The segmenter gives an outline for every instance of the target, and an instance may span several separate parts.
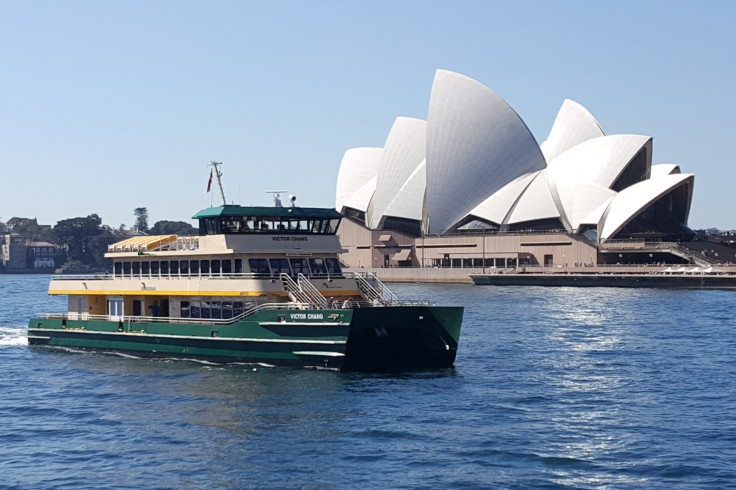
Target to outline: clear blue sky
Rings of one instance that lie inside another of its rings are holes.
[[[148,207],[151,224],[161,219],[186,220],[211,202],[206,190],[209,160],[222,160],[227,199],[242,204],[271,204],[266,189],[285,188],[304,206],[333,206],[337,173],[344,151],[357,146],[382,146],[396,116],[426,117],[434,70],[442,68],[468,75],[494,90],[516,110],[540,143],[545,139],[563,100],[570,97],[590,110],[608,134],[635,133],[654,136],[654,163],[675,163],[696,176],[690,226],[735,229],[733,136],[736,107],[736,2],[728,1],[370,1],[0,1],[0,218],[36,217],[42,225],[97,212],[108,226],[133,225],[133,208]]]

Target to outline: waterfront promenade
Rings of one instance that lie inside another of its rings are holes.
[[[516,268],[483,268],[479,267],[457,268],[427,268],[405,267],[379,268],[363,268],[345,269],[350,271],[363,273],[372,271],[382,282],[461,283],[474,283],[469,275],[508,275],[521,276],[525,275],[568,276],[584,275],[588,276],[633,275],[653,275],[670,277],[687,276],[712,276],[725,275],[733,277],[736,282],[736,266],[732,264],[712,266],[710,270],[692,265],[668,264],[660,265],[621,265],[575,266],[554,266],[550,267],[538,266],[523,266]]]

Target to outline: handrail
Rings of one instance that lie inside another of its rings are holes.
[[[317,306],[316,304],[310,296],[302,290],[301,286],[294,281],[288,274],[284,273],[279,275],[285,291],[289,294],[292,299],[296,300],[302,303],[306,303],[312,306]]]
[[[244,272],[236,273],[159,273],[154,274],[150,273],[146,274],[140,273],[135,275],[131,274],[117,274],[105,272],[103,273],[79,274],[55,274],[51,276],[51,280],[101,280],[124,279],[134,280],[181,279],[268,279],[279,278],[280,274]],[[306,277],[310,279],[342,279],[346,278],[346,274],[342,273],[324,273],[310,274]]]
[[[137,322],[154,323],[180,323],[210,325],[225,325],[233,323],[261,311],[274,310],[300,310],[309,309],[310,305],[306,303],[292,302],[286,303],[266,303],[253,307],[238,315],[227,319],[212,319],[176,317],[159,317],[145,316],[123,315],[116,317],[118,320],[112,320],[110,315],[84,314],[80,314],[71,312],[67,313],[42,313],[38,315],[41,317],[51,319],[55,318],[67,320],[92,321],[119,321],[124,323],[133,321]]]
[[[315,286],[300,272],[297,277],[298,285],[299,289],[307,295],[311,301],[317,306],[321,308],[327,308],[328,302],[327,300]]]
[[[385,305],[390,305],[399,303],[398,297],[387,287],[382,283],[374,273],[367,272],[363,273],[355,273],[355,277],[359,290],[366,295],[370,301],[379,301]]]

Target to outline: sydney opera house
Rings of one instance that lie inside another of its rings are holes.
[[[675,243],[693,237],[687,225],[695,175],[681,172],[678,165],[671,163],[652,164],[653,145],[651,136],[632,134],[606,134],[592,114],[576,102],[565,99],[545,141],[539,144],[516,112],[498,94],[472,78],[453,72],[438,70],[432,86],[426,120],[398,116],[390,130],[383,147],[356,147],[345,152],[337,178],[336,209],[346,216],[339,233],[347,251],[342,260],[352,267],[421,266],[433,267],[581,266],[620,262],[677,261],[676,246],[641,247],[642,243]]]

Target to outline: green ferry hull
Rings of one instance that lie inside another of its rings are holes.
[[[462,307],[412,306],[393,306],[355,309],[300,310],[289,309],[262,311],[232,323],[215,323],[175,321],[137,321],[128,317],[118,321],[92,319],[36,318],[29,320],[28,344],[124,353],[142,357],[193,359],[221,363],[253,363],[280,366],[301,366],[343,370],[378,371],[452,367],[456,356],[463,311]]]

